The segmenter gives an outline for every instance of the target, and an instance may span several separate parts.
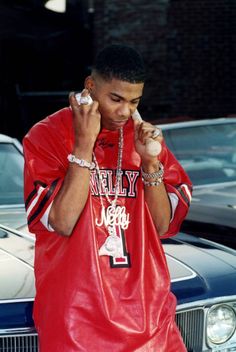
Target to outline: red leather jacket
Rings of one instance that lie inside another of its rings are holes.
[[[98,255],[98,250],[107,237],[107,231],[104,226],[96,227],[95,218],[100,216],[101,204],[95,174],[91,171],[90,191],[86,205],[71,236],[64,237],[47,230],[40,220],[46,209],[55,197],[61,186],[68,167],[67,155],[72,152],[74,139],[72,123],[72,114],[70,108],[65,108],[35,125],[24,139],[25,169],[25,200],[30,230],[36,234],[35,270],[36,284],[36,294],[34,310],[34,318],[40,341],[40,352],[68,352],[104,352],[108,351],[123,352],[181,352],[186,350],[174,321],[175,315],[176,299],[170,291],[170,278],[163,249],[144,198],[144,193],[140,170],[140,158],[134,149],[133,124],[131,119],[124,128],[124,146],[122,166],[122,180],[118,199],[120,204],[125,206],[130,216],[130,223],[127,229],[121,231],[123,250],[122,258],[115,258]],[[191,182],[183,169],[164,143],[159,158],[165,167],[164,180],[168,192],[178,196],[178,203],[166,237],[176,235],[188,210],[191,191]],[[116,168],[118,148],[118,132],[102,130],[98,137],[95,148],[95,154],[103,173],[106,187],[111,198],[114,193],[113,173]]]

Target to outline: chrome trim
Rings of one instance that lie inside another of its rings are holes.
[[[33,327],[21,328],[4,329],[0,329],[0,337],[2,337],[4,335],[8,336],[12,335],[16,335],[22,334],[20,335],[31,334],[37,334],[36,329],[32,326]]]
[[[14,204],[4,205],[0,205],[0,209],[5,209],[3,210],[7,209],[10,209],[15,208],[24,210],[25,208],[24,204],[23,203],[21,204]]]
[[[176,122],[172,122],[164,124],[154,124],[157,126],[164,130],[162,131],[169,130],[170,130],[174,128],[177,129],[185,127],[194,127],[205,126],[209,124],[212,125],[229,124],[235,124],[236,122],[236,118],[234,117],[223,117],[219,118],[211,119],[191,120]]]
[[[209,188],[211,191],[211,192],[220,187],[229,186],[235,186],[236,184],[236,182],[234,181],[228,182],[212,183],[210,184],[196,185],[193,186],[194,191],[197,190],[201,190],[201,189],[205,190],[205,188]],[[202,194],[200,193],[194,194],[193,192],[193,198],[196,198],[198,194]]]
[[[174,261],[177,262],[184,267],[189,271],[191,272],[191,275],[187,275],[189,276],[173,279],[171,279],[171,282],[176,282],[181,281],[188,280],[192,279],[197,276],[196,272],[195,272],[188,266],[179,260],[175,258],[171,255],[167,253],[164,254],[169,257]]]
[[[206,332],[206,342],[210,347],[214,347],[227,344],[230,339],[234,336],[236,329],[236,314],[235,309],[233,306],[233,304],[229,305],[231,304],[222,303],[224,304],[219,303],[210,307],[207,311],[206,316],[206,327],[208,326],[207,321],[208,323],[209,316],[212,311],[213,310],[220,306],[227,307],[227,309],[231,309],[232,313],[233,311],[234,319],[234,328],[230,335],[228,335],[227,340],[226,340],[223,342],[218,342],[220,343],[214,342],[212,341],[210,337],[209,337]]]
[[[32,302],[34,301],[34,298],[23,298],[21,299],[5,299],[7,300],[2,299],[2,301],[0,298],[0,304],[16,303]]]
[[[231,295],[233,296],[224,296],[206,299],[188,303],[177,305],[176,312],[179,312],[186,309],[194,309],[201,308],[210,304],[211,305],[229,302],[236,301],[236,295]]]
[[[235,332],[227,342],[221,344],[217,344],[209,343],[206,328],[206,320],[208,312],[213,306],[221,305],[221,304],[236,308],[236,295],[231,296],[218,297],[210,299],[200,300],[196,302],[188,303],[177,306],[176,313],[176,322],[179,327],[183,339],[185,344],[191,352],[208,352],[212,351],[219,352],[234,351],[236,346],[236,337]]]
[[[0,144],[12,144],[23,156],[23,147],[19,140],[17,138],[11,137],[7,135],[3,134],[0,134]]]
[[[5,352],[38,352],[39,350],[38,335],[34,331],[34,333],[23,334],[25,333],[18,334],[6,335],[0,335],[0,351]]]
[[[175,319],[177,325],[180,331],[185,345],[188,351],[195,352],[203,352],[204,340],[204,309],[198,308],[199,309],[188,310],[180,312],[176,314]]]
[[[32,236],[20,231],[16,230],[4,225],[0,224],[0,228],[11,233],[16,235],[20,237],[28,240],[33,243],[37,242],[36,241],[36,240],[33,234],[32,235]]]

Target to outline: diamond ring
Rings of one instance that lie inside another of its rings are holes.
[[[81,95],[79,92],[77,95],[76,93],[76,98],[78,102],[79,105],[87,105],[92,104],[93,101],[91,97],[90,96],[90,95],[85,96],[81,96]]]
[[[156,138],[157,137],[161,134],[161,130],[158,128],[156,128],[152,133],[152,138]]]

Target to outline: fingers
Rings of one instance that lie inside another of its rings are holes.
[[[92,143],[94,143],[100,130],[101,126],[101,115],[98,109],[98,102],[93,102],[91,98],[87,89],[84,89],[81,93],[75,94],[75,92],[71,92],[69,95],[69,100],[73,115],[73,123],[75,138],[77,142],[81,139],[85,138]],[[88,96],[91,100],[86,99]]]
[[[75,92],[70,92],[69,95],[69,103],[71,108],[74,113],[77,113],[79,110],[79,105],[75,95]]]
[[[136,124],[135,128],[136,136],[140,141],[143,144],[145,144],[147,140],[151,138],[151,139],[159,141],[163,141],[161,140],[163,139],[161,129],[154,126],[148,123],[144,122],[141,122],[143,123]]]
[[[156,127],[154,131],[152,133],[152,139],[156,139],[157,137],[161,137],[162,136],[162,132],[161,129]]]
[[[89,91],[86,89],[82,89],[84,90],[80,93],[70,92],[69,95],[69,99],[70,103],[75,104],[80,106],[83,105],[88,105],[92,103],[92,99],[87,99],[85,98],[90,97],[89,95]],[[82,102],[81,100],[82,98]]]
[[[75,92],[70,92],[69,95],[69,99],[70,105],[75,104],[76,103]]]
[[[95,111],[98,109],[98,102],[94,102],[90,96],[89,91],[88,89],[82,89],[84,90],[80,93],[70,92],[69,97],[69,101],[73,111],[88,111],[90,110],[94,112]]]
[[[89,93],[89,90],[85,89],[80,93],[82,94],[78,93],[79,94],[75,96],[77,97],[78,95],[78,101],[79,105],[90,105],[94,102],[93,101]]]
[[[139,128],[141,124],[141,122],[137,119],[133,119],[134,125],[134,137],[136,141],[138,138],[139,132]]]
[[[81,97],[85,97],[89,95],[89,90],[85,88],[86,89],[83,89],[81,93]]]

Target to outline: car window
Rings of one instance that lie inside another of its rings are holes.
[[[177,128],[163,131],[168,146],[173,152],[182,165],[188,173],[194,185],[198,185],[236,181],[236,123],[230,123],[226,124],[222,124]]]
[[[9,143],[0,143],[0,206],[4,205],[8,205],[23,204],[24,200],[23,199],[23,175],[24,159],[21,153],[13,144]]]

